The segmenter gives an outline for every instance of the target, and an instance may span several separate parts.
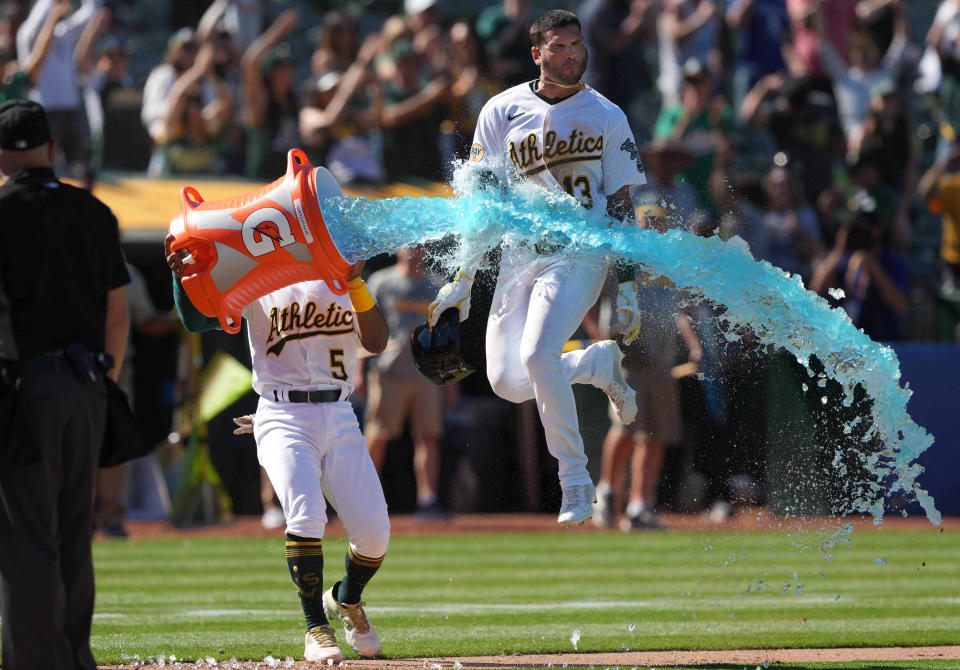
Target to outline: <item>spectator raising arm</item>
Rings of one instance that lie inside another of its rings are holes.
[[[54,40],[54,32],[58,23],[70,9],[70,0],[56,0],[45,20],[27,57],[22,63],[22,69],[26,74],[30,85],[35,84],[38,78],[41,69],[49,53]]]
[[[941,53],[944,47],[943,38],[947,29],[954,21],[960,8],[956,0],[946,0],[938,10],[925,36],[925,46],[938,52]]]
[[[848,67],[845,62],[837,52],[828,34],[823,15],[821,12],[815,12],[811,18],[820,40],[821,50],[821,57],[824,67],[835,82],[847,82],[849,79]]]
[[[266,121],[269,93],[264,83],[261,67],[268,53],[289,34],[294,30],[299,17],[298,11],[290,9],[280,14],[271,26],[250,45],[243,55],[241,65],[244,93],[244,120],[247,127],[259,127]]]
[[[664,25],[676,43],[681,44],[689,37],[715,17],[718,11],[717,3],[712,0],[702,0],[697,6],[695,11],[685,18],[681,17],[680,3],[671,2],[662,14]]]
[[[379,118],[380,125],[385,128],[392,128],[405,125],[411,121],[422,117],[432,112],[435,106],[443,101],[448,97],[450,90],[450,81],[446,75],[440,75],[420,91],[405,99],[394,103],[386,104],[381,108]]]
[[[90,75],[94,68],[94,48],[99,38],[112,19],[112,11],[107,8],[100,8],[81,34],[74,51],[74,57],[77,73],[83,77]],[[69,5],[69,0],[65,0],[61,4]]]
[[[26,19],[17,32],[17,52],[20,57],[30,53],[33,46],[38,39],[48,16],[53,11],[59,11],[62,19],[70,5],[69,1],[65,3],[61,0],[37,0]],[[65,39],[76,40],[101,3],[101,0],[82,0],[80,7],[69,17],[60,21],[54,34],[59,39]],[[66,3],[66,8],[58,7]]]
[[[210,81],[215,85],[216,97],[203,107],[204,133],[209,136],[217,135],[230,115],[232,102],[225,86],[217,77],[213,76],[213,47],[208,44],[201,48],[193,65],[175,81],[169,95],[169,105],[165,119],[165,125],[168,138],[176,135],[187,103],[191,96],[196,94],[200,84],[205,80]]]
[[[909,39],[909,28],[906,13],[906,7],[903,0],[896,0],[892,3],[895,9],[894,28],[893,38],[883,58],[882,65],[895,75],[903,62]]]
[[[762,103],[771,96],[781,92],[787,77],[782,73],[767,74],[757,82],[744,98],[737,113],[740,121],[745,124],[754,125],[763,125],[761,110]]]
[[[378,33],[367,38],[360,50],[356,61],[347,70],[337,85],[337,89],[328,105],[323,108],[307,105],[302,106],[299,115],[300,136],[306,140],[325,132],[340,121],[351,100],[367,81],[370,66],[380,49],[382,40]]]
[[[197,27],[196,38],[200,43],[205,43],[212,37],[218,23],[223,17],[233,0],[214,0],[201,17]]]
[[[620,54],[632,44],[641,35],[650,28],[651,21],[655,15],[655,3],[650,0],[630,0],[630,10],[627,16],[619,25],[616,31],[609,35],[605,47],[608,52],[614,54]]]
[[[862,43],[858,50],[850,53],[851,65],[846,64],[828,38],[823,14],[817,13],[814,18],[817,31],[822,43],[821,55],[823,64],[833,81],[833,86],[841,121],[848,142],[857,142],[863,129],[863,124],[868,114],[871,88],[882,81],[895,81],[901,65],[907,44],[907,28],[905,12],[902,2],[897,2],[894,36],[885,54],[878,60],[875,43]]]

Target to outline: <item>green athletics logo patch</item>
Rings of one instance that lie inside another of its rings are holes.
[[[644,171],[640,158],[639,152],[633,140],[631,139],[626,139],[621,145],[619,149],[628,152],[631,158],[636,164],[637,168],[640,173],[644,173]]]

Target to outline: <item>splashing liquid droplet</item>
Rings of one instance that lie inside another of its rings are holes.
[[[749,329],[761,343],[785,348],[804,364],[814,355],[824,364],[826,375],[839,383],[849,399],[859,384],[870,398],[870,430],[866,439],[878,438],[881,445],[869,467],[876,484],[850,503],[845,513],[865,512],[882,519],[885,497],[904,495],[917,501],[935,526],[942,520],[931,496],[915,482],[921,470],[913,461],[932,444],[932,436],[910,418],[905,408],[911,392],[899,386],[899,364],[894,352],[854,327],[846,315],[803,287],[802,282],[765,262],[756,262],[741,245],[727,244],[717,236],[704,238],[677,229],[662,233],[623,226],[597,211],[585,209],[564,194],[545,191],[533,185],[519,184],[504,190],[463,188],[469,180],[455,173],[454,186],[458,198],[407,197],[375,200],[345,197],[323,200],[322,207],[328,229],[341,254],[350,262],[420,244],[460,237],[462,249],[446,261],[454,266],[469,255],[491,249],[498,243],[534,245],[548,235],[570,241],[561,253],[617,256],[641,264],[649,274],[666,276],[695,299],[707,299],[727,306],[722,318],[729,323],[728,333]]]

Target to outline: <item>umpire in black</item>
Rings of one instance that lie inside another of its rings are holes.
[[[54,148],[45,111],[38,103],[15,99],[0,105],[0,171],[6,179],[0,190],[0,284],[7,300],[17,358],[4,360],[7,381],[3,393],[6,418],[0,425],[0,610],[2,634],[2,666],[7,670],[96,669],[89,642],[94,603],[94,579],[91,549],[91,514],[98,461],[104,436],[107,404],[102,370],[118,373],[128,332],[126,287],[129,280],[120,246],[118,224],[110,210],[88,192],[60,182],[51,168]],[[109,369],[109,356],[119,364]]]

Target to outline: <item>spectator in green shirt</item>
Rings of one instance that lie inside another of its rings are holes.
[[[662,110],[654,127],[654,139],[679,140],[695,157],[693,163],[679,174],[679,179],[690,184],[696,191],[700,206],[714,216],[718,213],[710,191],[710,176],[714,166],[715,155],[722,144],[728,144],[735,129],[734,109],[725,98],[714,94],[714,84],[703,63],[691,57],[684,65],[684,82],[680,103]]]

